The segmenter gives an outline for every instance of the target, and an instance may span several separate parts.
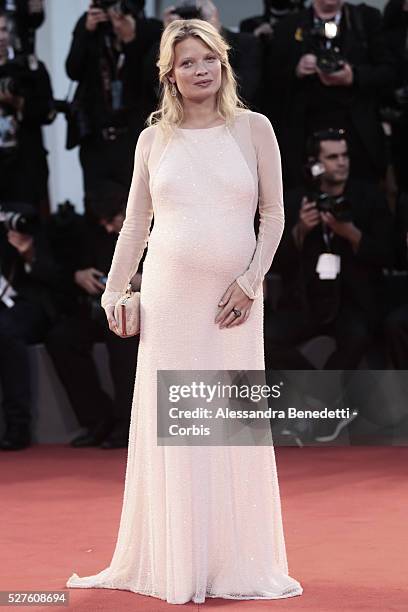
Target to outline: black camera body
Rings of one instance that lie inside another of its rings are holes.
[[[338,27],[335,22],[331,21],[312,28],[308,34],[308,46],[310,52],[316,55],[318,68],[324,73],[329,74],[339,71],[344,65],[345,61],[341,53],[340,42],[338,34]]]
[[[0,94],[7,96],[7,95],[14,96],[23,96],[25,91],[25,83],[30,76],[30,72],[25,68],[16,64],[9,63],[7,68],[17,68],[19,75],[13,70],[14,74],[5,75],[3,76],[0,70]],[[18,70],[20,68],[22,70]]]
[[[35,232],[36,226],[38,223],[38,215],[34,212],[22,212],[15,210],[9,210],[0,203],[0,228],[2,228],[6,231],[15,231],[27,235],[31,235]]]
[[[172,12],[180,16],[181,19],[203,19],[202,13],[200,8],[197,8],[194,4],[188,5],[176,6]]]
[[[351,206],[350,203],[344,195],[334,196],[324,193],[319,193],[316,198],[316,207],[319,212],[329,212],[339,221],[344,222],[348,222],[352,220]]]
[[[272,25],[280,20],[287,15],[300,10],[304,7],[304,0],[264,0],[264,20]]]
[[[93,0],[93,4],[94,8],[98,8],[106,12],[110,9],[114,9],[118,12],[124,14],[131,14],[135,16],[139,15],[143,11],[145,2],[142,0]]]

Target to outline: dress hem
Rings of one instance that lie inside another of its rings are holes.
[[[299,584],[299,588],[293,588],[279,595],[239,595],[217,594],[207,592],[205,597],[201,597],[193,596],[189,599],[182,601],[171,601],[167,598],[160,595],[158,593],[150,592],[135,588],[128,585],[117,585],[106,583],[93,584],[79,583],[75,584],[75,579],[82,581],[87,580],[84,578],[80,578],[77,574],[73,574],[66,583],[67,588],[103,588],[117,590],[125,590],[133,593],[160,599],[170,604],[182,604],[191,602],[199,604],[205,603],[205,598],[218,598],[234,600],[241,600],[282,599],[302,595],[303,589]]]

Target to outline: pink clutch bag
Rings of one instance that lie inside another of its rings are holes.
[[[114,314],[121,336],[126,337],[130,337],[136,335],[140,332],[140,292],[132,291],[130,284],[124,296],[121,296],[115,305]]]

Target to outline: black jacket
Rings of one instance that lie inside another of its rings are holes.
[[[408,85],[408,61],[405,50],[406,44],[406,40],[408,29],[408,12],[403,10],[404,0],[390,0],[387,4],[384,10],[384,28],[386,43],[394,57],[396,61],[397,75],[397,79],[396,86]]]
[[[93,267],[99,270],[106,276],[109,270],[116,242],[117,236],[113,234],[109,234],[95,222],[88,219],[72,210],[63,214],[59,213],[52,216],[49,221],[49,234],[54,256],[62,271],[64,292],[67,297],[64,312],[70,314],[80,311],[85,313],[90,302],[90,296],[75,283],[74,276],[76,271]],[[99,300],[97,295],[95,301]]]
[[[65,300],[63,285],[63,273],[54,256],[47,230],[44,225],[39,225],[34,232],[34,259],[31,265],[31,270],[27,271],[25,267],[25,261],[16,249],[8,242],[6,229],[2,223],[0,227],[0,261],[1,273],[10,283],[17,293],[19,298],[38,304],[43,308],[50,321],[55,320],[64,304]],[[27,207],[13,205],[13,209],[18,209],[22,212],[27,210]]]
[[[100,132],[101,128],[112,126],[129,126],[136,134],[142,129],[145,116],[144,89],[142,75],[143,58],[155,40],[160,37],[161,25],[159,21],[154,19],[136,19],[136,39],[128,44],[123,44],[123,52],[125,56],[124,64],[118,75],[119,80],[123,82],[123,111],[112,111],[109,104],[105,103],[100,66],[100,59],[105,47],[100,27],[94,32],[87,31],[85,26],[86,13],[79,20],[74,30],[72,44],[66,62],[66,70],[69,77],[79,83],[75,95],[75,102],[82,112],[81,137],[92,136]]]
[[[222,27],[221,33],[227,42],[231,47],[229,54],[229,59],[232,67],[237,76],[238,84],[238,92],[244,101],[248,106],[252,107],[257,98],[262,79],[262,48],[259,39],[251,33],[243,32],[237,33]]]
[[[53,95],[49,75],[43,63],[39,62],[38,70],[31,71],[13,62],[0,66],[0,79],[7,78],[12,78],[18,90],[18,95],[24,99],[24,105],[21,118],[18,119],[18,148],[6,155],[0,154],[0,198],[4,201],[26,201],[35,204],[47,195],[48,164],[46,159],[47,153],[43,143],[41,126],[49,123],[54,119],[53,108]],[[15,110],[0,103],[0,113],[5,115],[10,114],[15,114]]]
[[[367,183],[349,180],[344,193],[350,203],[353,222],[362,233],[361,241],[356,254],[348,241],[336,235],[333,236],[331,243],[332,252],[341,256],[341,271],[336,280],[320,280],[315,270],[320,253],[327,251],[320,224],[306,236],[301,251],[295,244],[291,230],[298,221],[301,201],[307,190],[295,189],[285,193],[285,215],[286,219],[284,233],[273,264],[273,269],[282,275],[283,291],[279,306],[283,308],[293,308],[318,309],[320,300],[328,298],[339,299],[339,305],[358,309],[366,315],[368,321],[375,324],[382,312],[380,301],[382,286],[382,268],[389,265],[392,260],[392,217],[384,197],[377,188]]]
[[[331,95],[331,103],[334,108],[340,98],[346,106],[346,112],[353,126],[358,133],[373,164],[381,174],[384,170],[386,161],[385,156],[384,138],[378,115],[378,100],[381,93],[394,81],[394,65],[392,57],[386,47],[382,30],[381,16],[378,10],[364,4],[357,5],[343,4],[340,27],[343,56],[353,68],[354,82],[351,87],[334,87],[326,94]],[[300,58],[309,51],[307,35],[313,23],[313,8],[311,7],[284,18],[276,27],[270,55],[269,72],[272,90],[281,101],[277,130],[282,150],[283,166],[288,182],[291,186],[300,184],[302,163],[305,157],[306,123],[314,82],[320,82],[316,74],[300,79],[296,77],[295,70]]]
[[[75,271],[92,268],[99,270],[103,276],[108,276],[118,236],[113,233],[108,233],[103,227],[93,220],[89,220],[84,216],[72,211],[64,216],[57,214],[52,217],[49,222],[53,254],[62,271],[64,293],[67,297],[64,311],[69,314],[81,314],[81,316],[89,316],[91,304],[100,306],[100,296],[91,296],[75,283],[74,277]],[[138,272],[141,272],[145,253],[138,267]]]

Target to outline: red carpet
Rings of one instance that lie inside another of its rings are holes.
[[[294,598],[264,601],[239,601],[208,599],[205,604],[171,605],[156,599],[118,590],[69,590],[69,610],[118,612],[124,610],[135,612],[151,612],[180,609],[186,610],[215,609],[227,612],[276,610],[345,611],[408,611],[407,533],[408,511],[408,447],[351,447],[307,448],[283,447],[276,449],[290,574],[302,583],[305,594]],[[37,446],[25,451],[0,454],[1,472],[1,555],[0,590],[64,590],[65,581],[75,570],[80,576],[95,573],[109,565],[116,538],[123,493],[126,451],[105,451],[98,449],[74,449],[58,446]],[[68,609],[34,605],[28,609]]]

